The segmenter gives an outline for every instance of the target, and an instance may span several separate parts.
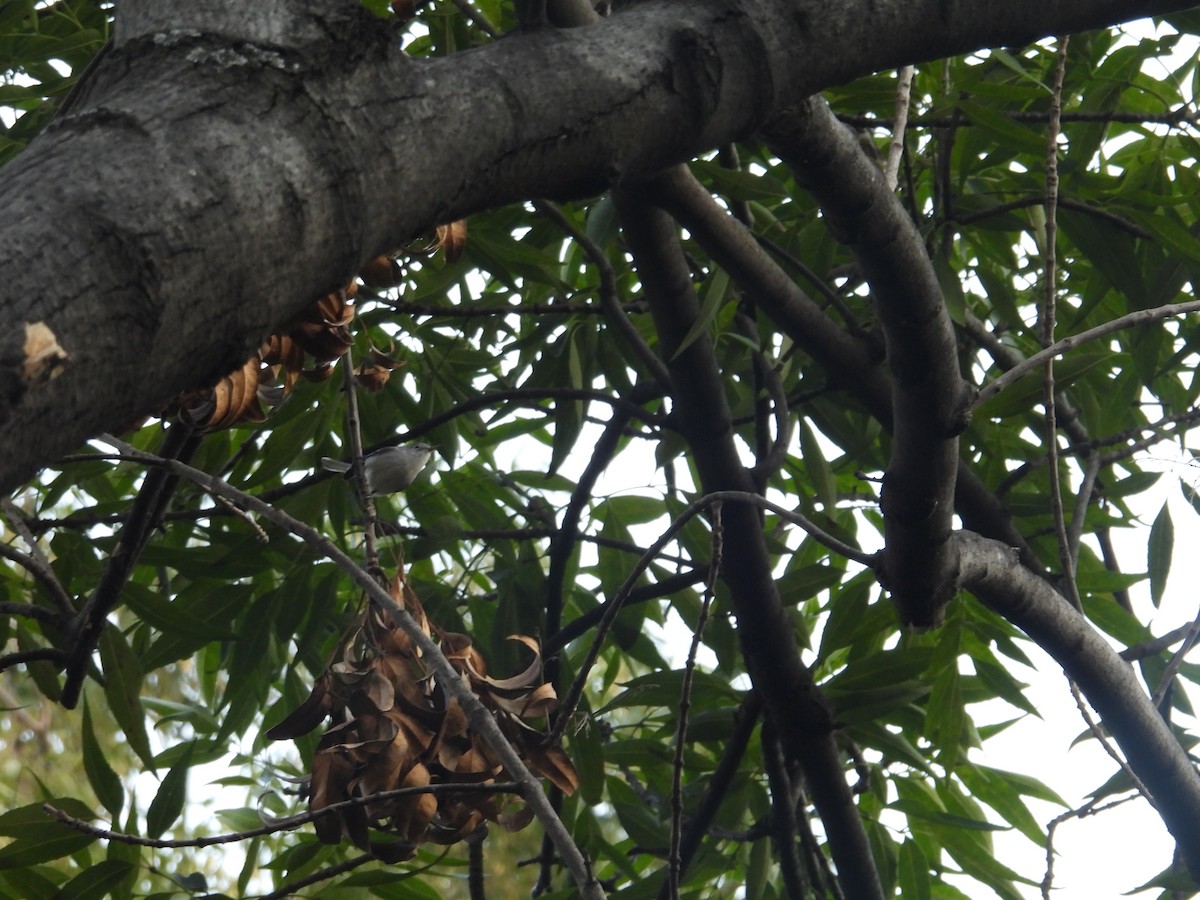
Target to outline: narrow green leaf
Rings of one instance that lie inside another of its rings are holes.
[[[770,845],[769,841],[760,839],[751,844],[749,858],[746,867],[746,877],[745,896],[746,900],[763,900],[768,897],[767,890],[770,884],[774,868]]]
[[[1152,603],[1156,608],[1160,605],[1165,590],[1173,556],[1174,529],[1168,505],[1165,501],[1151,528],[1148,544],[1148,570]]]
[[[149,837],[158,838],[180,817],[186,800],[188,775],[191,765],[193,745],[190,745],[179,760],[168,772],[162,781],[159,790],[147,811],[146,820],[146,832]]]
[[[958,106],[966,115],[982,129],[990,133],[999,140],[1002,145],[1014,151],[1045,155],[1046,137],[1039,132],[1018,123],[1010,117],[983,104],[966,101],[959,101]]]
[[[916,843],[907,839],[901,846],[899,855],[898,878],[901,896],[905,898],[915,898],[915,900],[929,900],[932,895],[932,884],[929,872],[930,866]]]
[[[42,825],[31,825],[21,836],[0,850],[0,869],[6,869],[31,866],[68,856],[88,846],[96,840],[94,836],[78,831],[58,822],[49,822]]]
[[[83,705],[83,715],[81,737],[83,767],[94,792],[99,800],[111,814],[114,820],[119,819],[124,803],[124,790],[119,777],[109,763],[96,738],[88,702],[85,697]]]
[[[699,177],[709,180],[722,193],[734,199],[765,201],[785,199],[790,195],[786,186],[778,179],[769,174],[756,174],[748,171],[726,168],[718,163],[700,160],[690,164]]]
[[[1043,372],[1039,369],[1025,374],[998,394],[981,403],[973,413],[979,419],[1001,418],[1025,413],[1041,401],[1043,390]],[[1119,369],[1128,363],[1127,355],[1108,352],[1080,352],[1071,354],[1055,363],[1055,387],[1064,388],[1101,363],[1112,369]]]
[[[729,277],[724,269],[717,269],[705,285],[701,295],[701,307],[699,313],[672,356],[673,360],[678,359],[696,339],[705,333],[713,321],[725,298],[729,283]]]
[[[104,860],[89,867],[61,888],[54,896],[54,900],[103,900],[110,895],[112,890],[136,870],[130,863],[117,860]]]
[[[87,805],[74,798],[58,797],[42,802],[38,802],[7,811],[0,816],[0,836],[13,837],[26,837],[31,826],[60,825],[44,811],[43,804],[53,806],[78,819],[89,821],[96,816]]]
[[[101,661],[106,678],[104,688],[109,707],[135,753],[150,769],[154,770],[153,757],[146,729],[146,720],[140,697],[141,688],[144,675],[140,662],[118,629],[110,626],[103,630],[99,643]]]
[[[836,485],[832,470],[813,431],[806,420],[800,419],[800,446],[805,469],[810,479],[810,487],[826,512],[832,512],[836,506]]]

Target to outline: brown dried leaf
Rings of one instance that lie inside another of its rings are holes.
[[[533,811],[527,806],[523,804],[510,811],[502,812],[495,820],[504,829],[511,832],[519,831],[531,823],[534,818]]]
[[[369,357],[362,361],[356,371],[356,377],[360,385],[369,392],[378,392],[387,384],[392,370],[405,364],[372,346]]]
[[[520,691],[540,681],[542,676],[542,669],[540,647],[536,641],[526,636],[520,635],[509,635],[507,639],[523,643],[533,651],[534,659],[527,669],[518,675],[505,679],[493,679],[472,668],[471,674],[492,688],[499,691]]]
[[[389,255],[382,255],[366,263],[359,272],[359,276],[366,285],[373,288],[384,289],[396,286],[403,280],[403,271],[398,262]]]
[[[294,739],[311,731],[323,722],[334,706],[334,697],[331,691],[331,680],[327,673],[317,679],[309,696],[302,704],[290,713],[280,722],[266,732],[268,740]]]
[[[460,219],[445,225],[438,226],[436,230],[438,246],[443,252],[447,263],[454,263],[461,257],[467,240],[467,229],[466,220]]]
[[[522,756],[533,771],[541,776],[546,778],[566,794],[572,794],[579,788],[579,777],[567,754],[560,747],[543,747],[532,741],[526,741],[521,748]]]
[[[301,371],[300,375],[310,382],[318,383],[328,380],[332,375],[334,371],[334,366],[330,363],[324,363],[313,368]]]
[[[320,298],[300,315],[288,331],[289,337],[315,358],[321,361],[333,360],[345,354],[353,343],[348,326],[354,316],[354,306],[350,302],[347,290],[339,290],[327,294]]]

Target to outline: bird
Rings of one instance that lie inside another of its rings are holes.
[[[383,447],[368,454],[364,461],[367,486],[372,496],[379,496],[403,491],[413,482],[432,456],[434,447],[422,442],[402,445]],[[324,469],[344,474],[348,479],[351,475],[353,464],[323,456],[320,463]]]

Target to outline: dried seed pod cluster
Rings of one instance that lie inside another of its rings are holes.
[[[345,354],[353,344],[349,326],[355,315],[353,300],[358,290],[358,280],[353,278],[346,288],[326,294],[311,305],[285,329],[268,337],[253,356],[210,388],[185,395],[164,410],[164,415],[181,415],[198,428],[213,431],[243,423],[264,421],[268,409],[279,404],[293,389],[300,376],[317,382],[330,376],[333,362]],[[383,255],[367,263],[358,277],[369,286],[381,288],[396,286],[404,275],[395,255],[425,255],[441,250],[448,264],[458,260],[465,246],[467,231],[464,219],[436,228],[428,241],[414,242],[393,254]],[[383,390],[393,370],[403,363],[372,347],[369,358],[358,366],[355,374],[362,388],[371,392]],[[317,361],[311,369],[304,368],[306,353]]]
[[[341,648],[340,658],[318,679],[308,699],[266,735],[273,740],[298,737],[332,719],[318,745],[311,767],[309,799],[313,811],[354,798],[366,798],[399,788],[435,785],[478,785],[512,780],[486,742],[471,727],[466,712],[448,693],[411,639],[391,622],[383,611],[372,604]],[[462,792],[417,793],[368,802],[316,819],[314,828],[322,841],[335,844],[347,837],[358,847],[392,863],[411,857],[423,842],[451,844],[475,832],[486,820],[515,831],[531,821],[531,814],[515,795]],[[569,794],[578,787],[578,775],[562,749],[545,745],[543,734],[526,723],[547,716],[558,702],[552,686],[541,682],[541,659],[537,643],[528,637],[513,636],[533,652],[533,661],[522,674],[506,679],[489,678],[483,658],[468,635],[444,632],[431,625],[414,593],[401,574],[392,582],[391,594],[439,644],[459,675],[491,713],[529,768]],[[372,838],[372,828],[389,836],[383,839]]]
[[[225,376],[211,388],[185,395],[163,412],[167,415],[181,415],[198,428],[214,431],[245,422],[265,421],[267,409],[277,405],[291,392],[300,377],[318,381],[328,377],[332,370],[331,361],[346,353],[352,343],[349,325],[354,316],[353,283],[348,289],[332,292],[320,298],[301,314],[288,329],[269,336],[254,355],[237,370]],[[306,354],[318,360],[313,369],[304,369]]]

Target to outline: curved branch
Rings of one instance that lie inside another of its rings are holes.
[[[869,347],[840,328],[788,276],[740,223],[727,214],[686,170],[674,169],[655,178],[647,187],[656,202],[669,211],[754,300],[759,308],[787,335],[826,370],[829,384],[852,394],[889,431],[893,430],[892,387],[889,379]],[[1011,513],[986,487],[964,461],[958,461],[954,505],[965,526],[1020,548],[1022,562],[1035,571],[1043,571],[1034,551],[1013,524]]]
[[[850,895],[865,898],[882,897],[882,889],[861,818],[847,784],[839,752],[832,738],[833,722],[828,702],[799,658],[794,627],[778,593],[757,512],[750,504],[736,503],[724,510],[726,581],[730,591],[747,669],[789,754],[804,768],[840,874]],[[699,304],[674,223],[662,210],[645,204],[625,190],[614,193],[623,229],[651,307],[664,358],[668,360],[677,425],[689,444],[704,491],[727,490],[753,492],[753,479],[741,462],[733,438],[731,416],[710,336],[703,330],[685,346],[699,315]]]
[[[1058,592],[1017,563],[1011,548],[968,532],[958,532],[952,541],[959,561],[961,585],[1002,616],[1023,630],[1061,665],[1070,679],[1076,682],[1126,756],[1131,768],[1148,788],[1170,833],[1175,837],[1193,878],[1200,881],[1200,831],[1194,825],[1200,818],[1200,777],[1184,749],[1142,688],[1131,666],[1120,658],[1104,638]]]
[[[1060,340],[1027,358],[990,382],[980,390],[972,407],[976,408],[1008,387],[1024,375],[1041,368],[1046,361],[1062,355],[1077,347],[1121,330],[1200,310],[1200,299],[1183,303],[1169,304],[1150,309],[1138,310]]]
[[[836,119],[823,99],[812,98],[772,120],[764,129],[774,152],[791,168],[799,184],[818,200],[833,237],[849,247],[871,288],[872,301],[886,336],[888,366],[892,375],[891,406],[893,445],[881,496],[886,546],[879,578],[891,592],[903,621],[920,626],[936,626],[955,592],[955,575],[947,544],[951,532],[958,461],[958,436],[966,426],[971,393],[959,370],[956,339],[936,275],[921,236],[876,163],[867,157],[853,133]]]
[[[57,648],[34,648],[36,649],[14,651],[0,656],[0,672],[17,665],[41,661],[53,662],[60,666],[65,665],[69,655],[64,651]]]
[[[137,561],[154,531],[158,527],[180,479],[165,468],[154,468],[147,475],[123,523],[117,545],[108,559],[97,586],[79,614],[70,634],[70,655],[60,702],[67,709],[74,708],[79,699],[93,652],[107,621],[108,614],[118,605],[123,590]],[[178,422],[171,426],[163,440],[160,455],[186,463],[199,445],[201,438],[188,424]]]
[[[258,828],[238,832],[187,839],[171,839],[151,838],[99,827],[73,816],[50,803],[43,804],[42,809],[49,816],[76,830],[101,839],[137,846],[166,849],[201,848],[227,843],[234,843],[252,838],[291,830],[334,813],[384,800],[429,793],[520,793],[520,785],[516,783],[495,783],[491,784],[471,783],[442,783],[400,788],[364,796],[354,797],[313,810],[273,820]]]

